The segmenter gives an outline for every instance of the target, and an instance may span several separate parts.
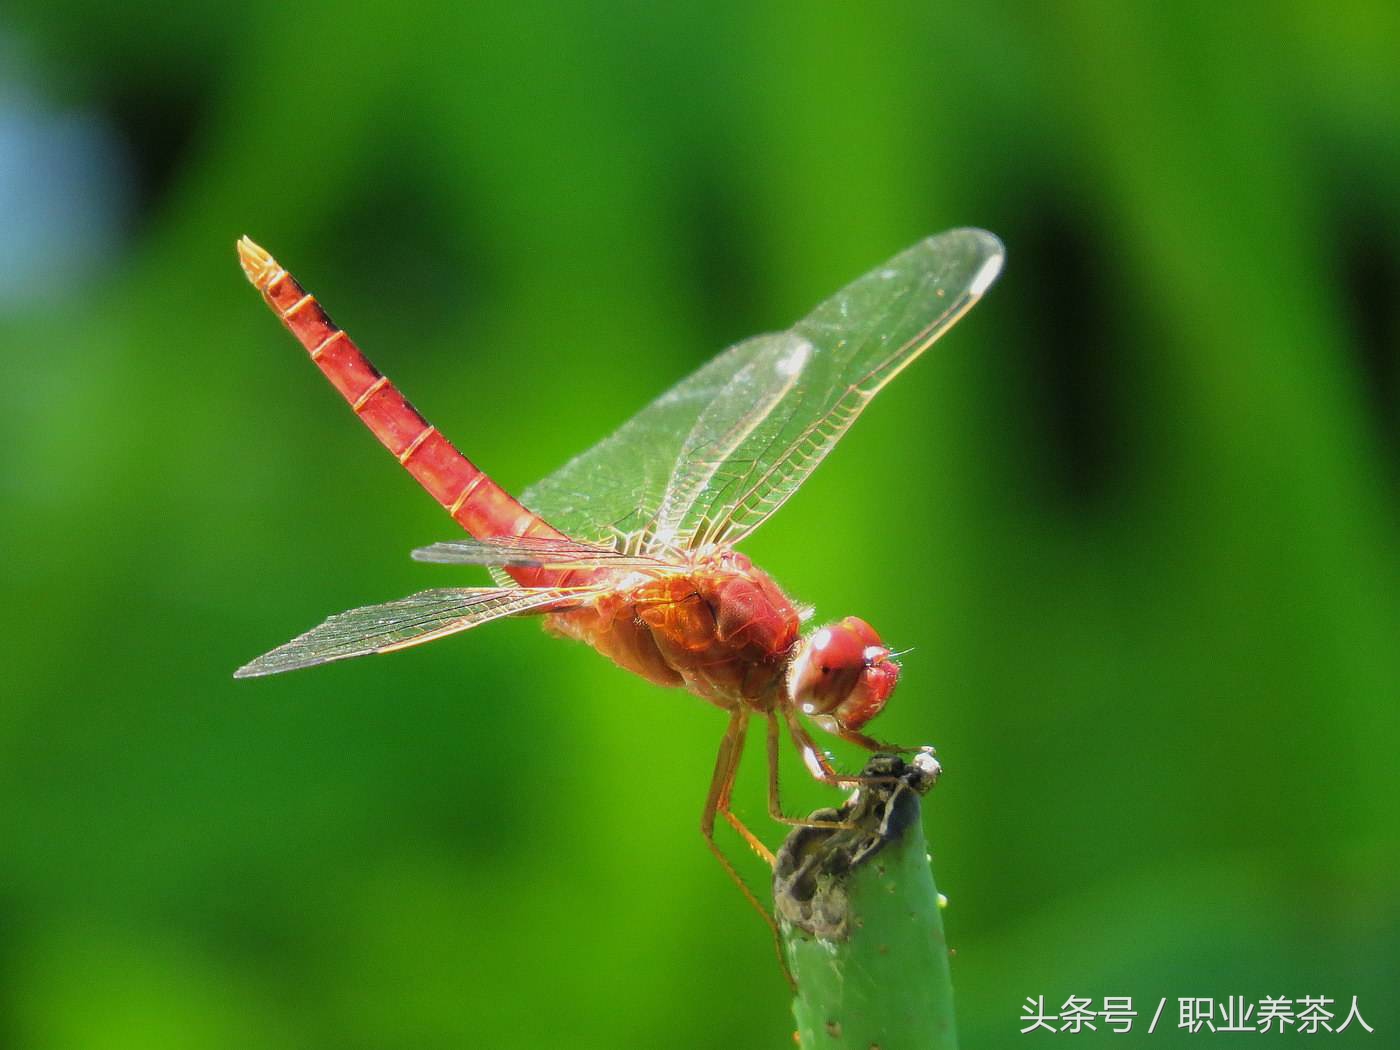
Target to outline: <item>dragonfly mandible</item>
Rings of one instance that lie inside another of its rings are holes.
[[[268,675],[352,657],[408,648],[507,616],[539,614],[550,633],[583,641],[620,666],[660,685],[682,688],[726,711],[729,718],[702,814],[701,832],[722,866],[772,927],[774,922],[714,839],[715,820],[722,816],[770,866],[774,855],[731,809],[731,793],[749,722],[758,717],[766,723],[769,811],[774,820],[798,826],[812,823],[784,815],[779,799],[777,758],[784,731],[815,778],[841,788],[861,783],[837,771],[802,719],[868,750],[928,750],[892,747],[864,734],[863,727],[884,707],[898,680],[901,666],[870,625],[854,615],[803,633],[800,609],[769,576],[735,548],[797,491],[878,392],[969,311],[998,275],[1004,258],[1000,240],[985,231],[966,227],[927,238],[853,282],[785,332],[758,336],[733,345],[656,399],[612,434],[514,498],[422,417],[291,274],[247,237],[237,244],[244,273],[365,425],[472,538],[444,541],[412,552],[419,561],[486,566],[494,586],[427,590],[396,601],[346,611],[238,669],[236,678]]]

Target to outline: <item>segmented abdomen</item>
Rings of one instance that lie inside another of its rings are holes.
[[[271,308],[305,348],[316,365],[376,437],[467,532],[478,538],[522,536],[564,538],[563,534],[522,505],[454,447],[436,428],[425,420],[386,376],[379,372],[344,331],[336,325],[312,295],[264,250],[246,238],[239,242],[240,260],[249,278]],[[536,569],[510,569],[511,576],[524,585],[559,585],[580,574]]]

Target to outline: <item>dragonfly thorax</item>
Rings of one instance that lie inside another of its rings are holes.
[[[800,618],[796,608],[774,581],[738,552],[716,549],[678,571],[638,575],[588,601],[550,615],[547,624],[555,632],[584,641],[621,666],[658,684],[681,687],[724,708],[771,709],[783,696],[789,662],[799,640]]]
[[[850,616],[837,623],[819,628],[804,639],[790,667],[788,681],[789,699],[796,709],[808,715],[825,728],[857,730],[880,712],[897,683],[899,667],[872,627],[860,618]]]

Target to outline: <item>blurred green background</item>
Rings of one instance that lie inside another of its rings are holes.
[[[787,995],[764,930],[705,850],[696,827],[723,718],[696,700],[650,687],[526,622],[509,622],[403,654],[235,684],[232,669],[335,611],[479,576],[406,558],[455,529],[356,423],[243,281],[233,241],[248,232],[296,272],[429,417],[509,488],[536,480],[730,341],[788,324],[842,284],[930,232],[977,223],[1006,240],[1005,276],[946,342],[893,385],[808,485],[745,549],[823,617],[862,614],[909,654],[898,698],[872,731],[938,745],[948,773],[926,807],[967,1047],[1032,1045],[1018,1034],[1025,997],[1132,995],[1146,1019],[1169,999],[1153,1047],[1208,1039],[1176,1032],[1177,997],[1357,996],[1368,1024],[1324,1042],[1392,1046],[1400,1019],[1400,784],[1400,587],[1400,9],[1395,4],[549,5],[155,5],[144,14],[86,0],[10,0],[0,18],[0,344],[7,389],[0,421],[5,656],[0,714],[0,1045],[19,1047],[779,1047],[791,1045]],[[739,789],[739,809],[776,841],[753,760]],[[784,781],[794,811],[831,801],[794,766]],[[1127,1045],[1102,1029],[1058,1041]]]

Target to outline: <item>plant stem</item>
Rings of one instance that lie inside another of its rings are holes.
[[[797,991],[793,1006],[801,1048],[814,1050],[955,1050],[957,1045],[947,947],[921,820],[919,799],[937,779],[939,767],[931,752],[921,752],[909,762],[892,755],[874,755],[861,776],[894,778],[858,789],[840,810],[820,810],[811,819],[852,824],[849,828],[798,828],[778,853],[774,882],[775,906]]]

